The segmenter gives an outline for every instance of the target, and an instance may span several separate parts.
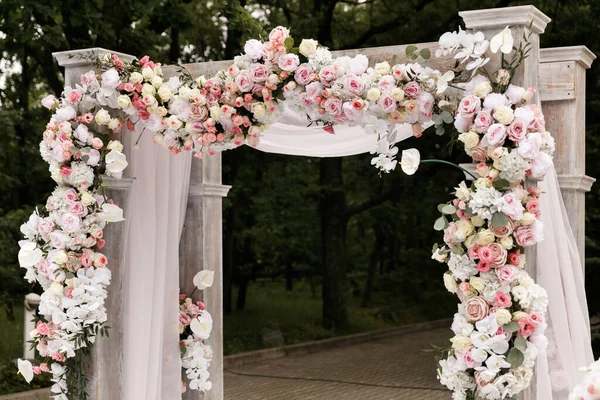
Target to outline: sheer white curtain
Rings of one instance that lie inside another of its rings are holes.
[[[181,366],[179,353],[178,310],[179,278],[179,240],[183,226],[188,194],[191,154],[185,153],[173,156],[163,148],[152,143],[151,135],[145,134],[140,143],[139,149],[134,149],[134,142],[139,132],[132,132],[127,138],[126,148],[132,149],[128,155],[130,175],[136,177],[129,195],[128,230],[129,234],[125,244],[127,253],[124,283],[124,364],[125,400],[170,400],[181,399]]]

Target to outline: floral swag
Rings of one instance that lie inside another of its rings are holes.
[[[287,28],[273,28],[267,41],[249,40],[231,67],[209,78],[192,79],[188,74],[163,80],[161,66],[144,57],[128,64],[114,55],[98,59],[95,69],[82,75],[77,87],[66,87],[60,100],[48,95],[41,103],[54,112],[40,142],[40,152],[57,184],[43,211],[35,211],[24,225],[19,260],[29,282],[38,282],[43,289],[36,328],[29,334],[41,358],[37,365],[19,359],[19,370],[29,382],[35,374],[52,373],[54,399],[85,398],[85,377],[81,373],[84,356],[99,334],[107,333],[105,301],[111,274],[102,251],[105,225],[123,220],[121,209],[103,194],[102,176],[120,178],[127,165],[120,141],[112,140],[121,130],[134,131],[137,125],[152,133],[154,142],[168,148],[174,154],[190,150],[198,157],[247,144],[256,145],[266,127],[280,116],[282,103],[322,125],[327,132],[335,134],[334,124],[359,125],[379,138],[372,164],[388,173],[399,164],[407,174],[415,173],[421,161],[417,150],[405,150],[398,163],[394,124],[409,123],[418,138],[429,125],[440,135],[447,131],[463,143],[465,152],[480,164],[469,173],[474,181],[458,183],[453,200],[438,207],[441,215],[433,228],[444,232],[443,244],[434,246],[433,258],[448,265],[443,283],[460,301],[452,326],[455,335],[439,357],[438,379],[453,392],[453,399],[503,399],[515,396],[530,385],[538,352],[545,347],[547,293],[526,273],[524,249],[544,238],[538,201],[540,190],[525,185],[526,178],[542,178],[552,163],[554,144],[538,105],[529,103],[535,91],[510,84],[515,71],[531,48],[526,35],[516,44],[508,27],[488,42],[482,33],[453,32],[442,35],[435,56],[454,54],[457,68],[443,73],[415,63],[390,65],[385,61],[369,68],[365,55],[335,58],[314,40],[303,39],[297,48]],[[213,353],[207,343],[213,322],[203,303],[195,303],[184,293],[180,297],[180,340],[185,378],[183,389],[207,391],[211,386],[207,370]],[[490,61],[483,54],[502,52],[502,66],[492,73],[482,68]],[[202,270],[193,281],[199,290],[211,285],[213,274]],[[407,55],[410,59],[429,58],[429,50],[408,46]]]

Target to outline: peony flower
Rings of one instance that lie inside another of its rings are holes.
[[[250,39],[245,43],[244,47],[244,51],[246,55],[250,57],[254,61],[262,59],[266,54],[263,43],[261,41],[254,39]]]
[[[408,149],[402,151],[402,155],[400,164],[403,171],[405,173],[408,175],[413,175],[418,169],[420,162],[420,152],[416,149]]]
[[[101,78],[102,86],[113,89],[116,89],[118,85],[119,87],[120,81],[120,77],[118,72],[115,68],[111,68],[105,72],[101,75]]]

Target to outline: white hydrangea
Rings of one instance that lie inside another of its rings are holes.
[[[450,258],[448,262],[448,266],[450,270],[457,279],[462,280],[468,280],[472,276],[476,275],[478,271],[476,264],[473,260],[471,260],[467,254],[459,255],[454,253],[450,253]]]
[[[530,163],[519,154],[517,149],[514,149],[509,152],[505,152],[500,158],[494,161],[494,167],[500,170],[500,178],[508,180],[510,182],[520,182],[526,179],[526,172],[530,167]]]
[[[469,206],[473,212],[483,219],[491,219],[493,214],[497,212],[500,212],[505,203],[501,192],[492,187],[489,188],[481,186],[476,189],[472,194],[472,198],[469,203]]]

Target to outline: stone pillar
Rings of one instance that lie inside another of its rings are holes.
[[[595,179],[585,175],[585,104],[586,94],[585,79],[586,71],[591,65],[596,56],[584,46],[542,49],[540,55],[540,85],[539,89],[547,130],[552,133],[556,143],[556,149],[554,160],[560,187],[571,227],[580,253],[583,269],[585,265],[585,192],[589,191]]]
[[[458,12],[465,22],[466,28],[475,31],[482,31],[489,40],[506,27],[510,26],[517,48],[524,35],[532,34],[529,38],[531,45],[530,54],[515,73],[513,83],[521,86],[538,88],[540,48],[540,35],[544,32],[546,25],[550,22],[550,18],[532,5]],[[536,246],[532,246],[526,249],[527,263],[526,269],[532,277],[536,277]],[[501,67],[500,52],[495,54],[489,53],[490,61],[486,69],[491,72]],[[525,400],[536,400],[535,376],[530,387],[519,397]],[[539,98],[537,94],[531,101],[539,103]],[[536,183],[528,181],[527,186],[537,185]]]
[[[89,371],[85,371],[89,380],[86,390],[91,400],[110,400],[123,399],[123,280],[125,256],[124,245],[126,234],[126,223],[109,223],[104,230],[104,237],[106,244],[101,252],[107,256],[108,262],[107,267],[111,270],[112,276],[105,305],[107,310],[108,324],[111,328],[108,337],[98,336],[95,344],[92,348],[89,360]],[[99,48],[54,53],[53,55],[61,67],[65,67],[65,85],[74,86],[78,83],[80,75],[92,69],[94,64],[89,60],[91,56],[100,56],[114,52]],[[103,177],[103,184],[107,196],[115,201],[124,211],[124,217],[128,218],[127,196],[134,179],[129,177],[118,179]],[[134,57],[116,52],[123,61],[132,61]]]
[[[31,347],[31,343],[28,342],[32,339],[29,334],[35,327],[34,319],[37,312],[38,307],[40,303],[40,296],[36,293],[30,293],[25,295],[24,304],[24,345],[23,360],[31,360],[35,359],[36,349]]]
[[[214,320],[212,333],[208,341],[213,350],[214,356],[209,372],[213,387],[205,396],[196,391],[188,390],[183,396],[183,400],[220,400],[224,399],[223,378],[223,352],[222,263],[222,198],[226,196],[231,186],[221,185],[221,153],[210,156],[206,156],[202,159],[193,158],[190,179],[189,195],[183,231],[180,243],[180,272],[179,277],[180,287],[183,292],[189,294],[195,289],[192,280],[197,272],[205,269],[215,271],[213,287],[194,293],[194,299],[204,301]]]

